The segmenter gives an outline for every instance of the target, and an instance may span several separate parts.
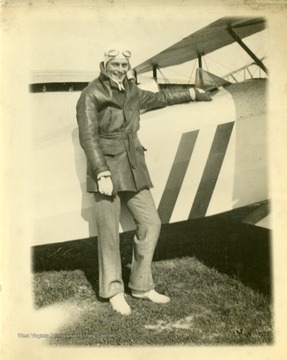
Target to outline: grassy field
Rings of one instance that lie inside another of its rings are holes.
[[[168,294],[171,298],[171,302],[165,305],[157,305],[146,301],[135,299],[128,295],[127,300],[132,309],[132,315],[128,317],[120,316],[113,311],[109,303],[98,298],[94,288],[88,278],[89,273],[78,269],[35,271],[34,276],[34,287],[35,305],[38,310],[52,304],[61,304],[68,309],[74,308],[74,315],[60,328],[56,331],[58,335],[47,339],[51,345],[113,346],[176,345],[253,345],[272,344],[273,340],[272,321],[272,305],[270,298],[244,285],[239,281],[232,277],[206,266],[194,257],[187,256],[166,260],[157,261],[153,263],[154,278],[159,291]],[[124,264],[123,272],[126,279],[129,272],[129,264]]]

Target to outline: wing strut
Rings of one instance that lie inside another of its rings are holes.
[[[200,70],[202,70],[202,54],[200,53],[198,53],[198,66]],[[199,70],[199,74],[200,84],[201,84],[205,83],[203,81],[202,71],[200,71]]]
[[[247,47],[236,33],[231,27],[228,27],[227,29],[229,33],[236,42],[242,47],[262,70],[267,74],[268,74],[268,70],[267,69],[261,60]]]
[[[156,82],[157,80],[157,65],[153,65],[153,77]]]

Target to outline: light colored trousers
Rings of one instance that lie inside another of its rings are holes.
[[[121,292],[124,292],[124,286],[122,278],[122,273],[120,247],[119,226],[121,207],[121,201],[125,202],[137,226],[136,233],[133,239],[133,250],[130,279],[128,286],[134,291],[148,291],[154,288],[154,284],[151,271],[151,265],[155,249],[161,229],[161,222],[156,209],[150,190],[146,189],[139,192],[121,192],[113,197],[106,196],[99,193],[95,193],[96,206],[95,207],[98,236],[99,279],[99,295],[104,298],[109,298]]]

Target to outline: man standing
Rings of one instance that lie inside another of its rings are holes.
[[[194,101],[210,101],[211,99],[206,93],[193,89],[185,89],[175,92],[169,89],[155,93],[139,89],[135,83],[130,64],[131,51],[119,48],[107,50],[104,55],[104,60],[100,65],[100,76],[89,84],[83,91],[77,103],[77,115],[80,143],[84,150],[87,158],[87,191],[95,193],[95,207],[98,236],[99,280],[99,295],[104,298],[108,298],[114,310],[123,315],[128,315],[132,312],[125,298],[121,264],[119,231],[120,207],[121,201],[125,202],[135,222],[137,228],[133,241],[133,250],[131,270],[129,285],[133,297],[144,299],[157,303],[166,303],[170,301],[169,297],[156,292],[151,271],[151,263],[161,228],[161,224],[150,190],[152,184],[145,161],[144,149],[136,135],[139,129],[140,109],[146,108],[162,107],[179,103]]]

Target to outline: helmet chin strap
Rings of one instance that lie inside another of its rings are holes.
[[[122,82],[119,82],[114,79],[110,77],[110,79],[114,81],[117,85],[120,91],[123,90],[124,92],[125,89],[123,84],[123,80]]]

